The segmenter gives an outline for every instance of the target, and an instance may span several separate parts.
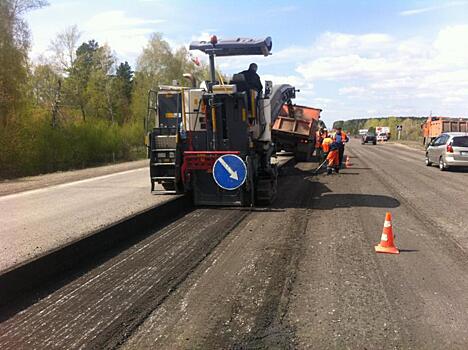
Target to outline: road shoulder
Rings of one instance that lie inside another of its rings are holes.
[[[37,189],[91,178],[142,168],[148,166],[148,162],[147,158],[142,160],[134,161],[108,165],[101,166],[77,170],[73,170],[20,178],[16,179],[0,181],[0,196],[8,195]]]

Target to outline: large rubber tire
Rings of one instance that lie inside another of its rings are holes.
[[[306,160],[306,153],[304,152],[300,152],[296,151],[294,154],[295,160],[298,162],[305,162]]]
[[[163,181],[162,186],[164,189],[164,190],[169,191],[173,191],[177,188],[175,188],[175,183],[173,182],[164,182]]]

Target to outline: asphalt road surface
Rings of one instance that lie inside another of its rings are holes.
[[[0,349],[54,348],[195,349],[246,348],[357,349],[468,349],[468,185],[468,173],[460,171],[443,173],[423,165],[423,153],[395,145],[361,145],[354,140],[347,148],[353,166],[337,175],[312,175],[313,163],[303,163],[283,170],[278,198],[272,207],[250,210],[235,208],[201,208],[193,211],[142,241],[60,287],[48,296],[32,303],[20,312],[0,311]],[[380,239],[386,211],[393,213],[393,228],[401,255],[375,254],[374,247]]]
[[[71,172],[53,174],[31,178],[26,181],[18,181],[2,182],[0,186],[7,195],[0,196],[0,272],[86,236],[92,232],[135,213],[173,198],[173,196],[155,196],[150,194],[150,187],[148,161],[131,163]]]

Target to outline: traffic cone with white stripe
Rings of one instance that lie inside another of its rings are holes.
[[[399,250],[394,243],[394,237],[392,227],[392,219],[391,214],[387,211],[381,238],[381,242],[375,247],[375,251],[379,253],[399,254]]]

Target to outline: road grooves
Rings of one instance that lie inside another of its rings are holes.
[[[112,348],[122,341],[141,320],[155,307],[196,267],[216,244],[248,215],[249,211],[217,211],[213,209],[199,209],[164,229],[154,238],[150,237],[122,254],[87,274],[0,325],[0,345],[1,349],[16,348],[24,342],[37,347],[63,347],[74,348],[84,346],[94,348]],[[43,325],[42,319],[47,319],[47,326]],[[67,337],[71,337],[74,341],[67,341]]]

